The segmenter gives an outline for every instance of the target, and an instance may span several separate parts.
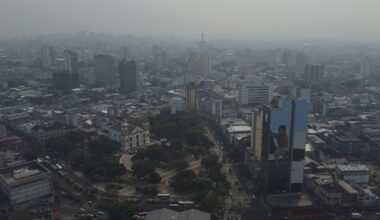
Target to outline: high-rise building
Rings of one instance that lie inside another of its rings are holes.
[[[210,73],[210,61],[209,48],[208,43],[205,41],[203,33],[200,41],[198,42],[198,46],[197,51],[192,57],[189,64],[189,70],[192,74],[204,76],[208,76]]]
[[[153,58],[154,66],[157,68],[161,68],[165,66],[166,62],[166,54],[158,45],[154,45],[153,48]]]
[[[191,112],[196,111],[196,107],[197,97],[196,87],[195,83],[189,83],[186,87],[186,110]]]
[[[69,50],[65,50],[64,54],[65,56],[65,70],[66,70],[71,73],[78,73],[79,67],[78,54],[73,51]]]
[[[116,78],[115,58],[109,55],[105,55],[101,54],[103,55],[98,55],[94,56],[95,77],[95,81],[99,83],[105,84],[109,84],[115,81],[117,79]]]
[[[123,46],[121,49],[121,55],[122,59],[126,60],[129,59],[129,48],[127,46]]]
[[[309,88],[305,88],[293,86],[295,87],[291,88],[291,97],[294,99],[298,99],[305,100],[309,102],[310,102],[311,96],[311,89]]]
[[[54,89],[62,91],[64,94],[68,94],[71,93],[72,89],[80,87],[79,86],[79,74],[77,73],[73,73],[66,71],[61,71],[53,73],[53,85]]]
[[[212,91],[208,89],[198,89],[197,94],[197,111],[201,114],[205,116],[210,116],[214,119],[219,120],[221,120],[223,115],[223,99],[224,97],[219,95]]]
[[[193,74],[203,76],[208,76],[210,72],[210,64],[209,57],[208,53],[196,53],[198,54],[194,54],[189,64],[189,71]]]
[[[204,34],[202,32],[201,37],[201,41],[198,42],[198,50],[202,52],[207,52],[209,47],[208,43],[207,42],[204,38]]]
[[[324,73],[324,67],[323,65],[307,64],[306,64],[304,68],[304,73],[303,78],[308,81],[313,82],[318,82],[322,80]]]
[[[0,139],[6,137],[7,137],[7,132],[6,127],[3,121],[1,119],[0,121]]]
[[[254,153],[254,157],[260,169],[259,176],[259,180],[261,188],[267,195],[271,194],[275,194],[283,192],[302,192],[303,180],[305,148],[308,112],[308,102],[303,100],[281,100],[276,104],[263,106],[253,115],[251,148]]]
[[[302,76],[304,70],[306,59],[304,54],[300,53],[296,53],[295,58],[295,67],[294,71],[295,69],[294,77],[299,78],[301,76]]]
[[[360,75],[364,78],[368,78],[371,74],[371,62],[369,58],[367,57],[365,58],[363,58],[361,62],[360,71]]]
[[[137,87],[137,75],[136,77],[137,72],[136,61],[131,61],[123,60],[118,62],[119,77],[120,85],[119,90],[121,93],[126,94],[133,91],[136,91]]]
[[[271,84],[267,83],[245,82],[243,82],[239,84],[239,101],[241,105],[253,105],[266,104],[270,102],[273,96],[273,89]]]
[[[41,63],[43,68],[48,69],[52,68],[54,64],[53,48],[51,46],[47,46],[47,45],[42,48],[42,52]]]

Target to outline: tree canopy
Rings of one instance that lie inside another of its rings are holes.
[[[188,192],[192,190],[194,188],[197,181],[197,177],[193,170],[185,170],[181,172],[179,172],[173,177],[172,178],[170,184],[173,188],[180,192]]]
[[[109,219],[116,220],[128,220],[133,218],[133,214],[135,210],[135,207],[131,204],[127,202],[116,202],[118,203],[114,203],[109,209]]]
[[[155,171],[155,167],[153,163],[151,161],[147,160],[137,160],[133,162],[132,167],[131,167],[135,175],[139,177],[139,178],[144,177],[148,174],[153,172]]]

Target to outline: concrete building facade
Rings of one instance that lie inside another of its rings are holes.
[[[10,203],[14,209],[21,209],[29,207],[36,205],[45,204],[49,204],[54,202],[54,196],[52,178],[50,171],[35,161],[31,161],[33,162],[29,162],[17,165],[0,169],[0,189],[4,194],[8,196]]]
[[[120,86],[119,87],[119,91],[124,94],[128,94],[130,92],[136,91],[137,89],[137,70],[136,61],[131,61],[123,60],[118,63],[119,79]]]

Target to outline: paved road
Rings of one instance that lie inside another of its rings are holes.
[[[231,184],[230,196],[226,200],[225,209],[230,209],[232,208],[241,212],[243,220],[247,220],[256,219],[261,220],[282,219],[288,214],[285,212],[276,212],[272,210],[264,201],[256,197],[252,197],[253,194],[249,193],[249,191],[244,183],[243,179],[248,179],[240,175],[239,169],[241,169],[242,164],[236,163],[223,163],[222,169],[226,176],[227,181]],[[213,145],[209,150],[214,153],[219,157],[219,161],[222,162],[223,160],[228,161],[233,161],[230,160],[226,151],[221,149],[213,133],[206,126],[206,133],[209,139],[212,141]]]
[[[251,200],[249,195],[244,189],[241,184],[237,174],[237,170],[235,168],[235,164],[231,164],[223,163],[221,168],[223,173],[225,173],[227,182],[230,184],[231,188],[229,192],[229,196],[226,200],[225,208],[228,209],[234,208],[235,209],[248,208]],[[206,133],[209,139],[213,144],[209,151],[215,154],[219,157],[219,162],[222,163],[225,156],[224,152],[218,144],[212,132],[206,127]]]

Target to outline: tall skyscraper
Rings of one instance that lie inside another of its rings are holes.
[[[42,49],[42,53],[41,62],[43,68],[48,69],[52,68],[54,64],[53,48],[50,46],[45,45]]]
[[[193,74],[203,76],[208,76],[210,72],[210,66],[209,55],[206,53],[196,53],[198,54],[194,54],[189,64],[189,71]]]
[[[367,57],[366,57],[362,59],[361,64],[360,70],[360,74],[362,77],[363,78],[368,78],[371,74],[371,62],[369,58]]]
[[[191,112],[196,111],[197,95],[195,83],[189,83],[186,87],[186,110]]]
[[[77,73],[73,73],[66,71],[61,71],[53,73],[53,86],[56,90],[60,90],[61,91],[65,94],[67,94],[71,93],[72,89],[80,87],[79,86],[79,74]]]
[[[121,46],[121,55],[122,59],[126,60],[129,59],[130,59],[129,56],[129,48],[127,46],[123,46],[122,48]]]
[[[208,76],[210,73],[210,59],[208,43],[204,40],[204,36],[202,33],[201,39],[202,40],[198,42],[198,46],[197,51],[193,56],[190,61],[189,66],[189,71],[193,74],[204,76]]]
[[[116,80],[116,76],[115,59],[113,56],[107,55],[96,55],[94,57],[95,77],[95,81],[99,83],[106,84],[110,84]]]
[[[7,132],[5,124],[1,119],[0,122],[0,139],[6,137],[7,137]]]
[[[71,73],[78,73],[79,67],[78,54],[73,51],[69,50],[65,50],[64,54],[65,56],[65,70],[66,70]]]
[[[157,45],[153,45],[153,62],[155,67],[157,68],[161,68],[165,66],[166,62],[166,53]]]
[[[264,106],[258,111],[254,113],[253,117],[252,132],[252,139],[251,143],[257,163],[260,167],[259,180],[261,188],[267,195],[271,194],[275,194],[283,192],[302,192],[306,133],[307,128],[308,106],[308,102],[303,100],[280,100],[277,104]]]
[[[119,74],[119,78],[120,84],[119,91],[124,94],[128,94],[129,92],[136,91],[137,87],[137,72],[136,63],[137,62],[133,61],[121,60],[123,61],[119,61],[118,66]]]
[[[304,73],[303,78],[308,81],[314,82],[318,82],[322,80],[324,73],[324,67],[323,65],[307,64],[306,64],[304,68]]]

